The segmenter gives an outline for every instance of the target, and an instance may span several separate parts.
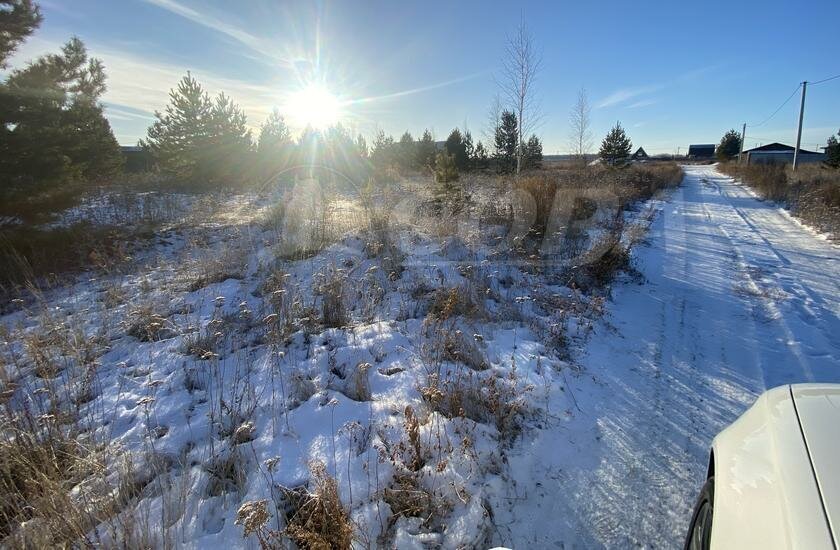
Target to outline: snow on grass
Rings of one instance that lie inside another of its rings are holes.
[[[207,223],[193,223],[159,231],[154,247],[136,253],[132,272],[87,274],[72,284],[45,292],[40,301],[3,316],[3,403],[8,405],[7,429],[27,420],[83,441],[90,454],[90,473],[71,482],[74,520],[63,536],[112,545],[243,546],[243,526],[252,538],[284,536],[302,544],[318,540],[341,546],[349,531],[357,544],[405,548],[482,546],[500,537],[491,506],[523,473],[509,471],[507,451],[538,429],[574,413],[575,397],[565,389],[576,372],[568,361],[572,350],[582,345],[603,310],[603,294],[586,295],[565,285],[560,267],[526,251],[528,236],[508,240],[502,227],[463,220],[455,234],[431,234],[419,223],[350,231],[329,247],[289,259],[290,227],[256,224],[253,212]],[[32,523],[11,534],[36,544],[56,543],[55,529],[35,529]],[[626,223],[649,223],[654,211],[648,208],[626,215]],[[598,221],[586,241],[595,241],[605,232]],[[58,519],[38,518],[42,525]]]

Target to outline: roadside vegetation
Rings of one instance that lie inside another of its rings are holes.
[[[818,231],[829,235],[833,238],[840,238],[840,146],[835,136],[830,136],[827,143],[825,162],[800,164],[795,172],[789,164],[756,164],[748,165],[737,162],[737,155],[740,145],[740,136],[733,130],[724,137],[718,149],[718,158],[724,161],[718,166],[721,171],[748,184],[763,199],[776,202],[788,209],[795,216]]]

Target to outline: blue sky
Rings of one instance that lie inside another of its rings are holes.
[[[435,2],[306,2],[263,0],[243,2],[179,0],[39,0],[46,21],[12,61],[18,65],[37,54],[53,51],[74,34],[85,40],[92,54],[104,60],[109,76],[108,115],[120,143],[131,144],[144,135],[154,110],[164,108],[168,91],[189,68],[211,93],[223,90],[241,104],[256,128],[274,106],[282,108],[288,96],[313,81],[321,83],[348,104],[344,122],[369,137],[379,128],[398,137],[405,129],[417,136],[428,126],[442,140],[454,126],[467,127],[479,138],[487,125],[487,111],[497,91],[493,75],[498,71],[506,33],[512,32],[523,16],[542,52],[543,63],[536,90],[544,117],[537,133],[543,138],[545,154],[568,150],[569,113],[580,87],[588,89],[595,142],[619,119],[636,145],[644,146],[649,153],[684,151],[690,143],[717,142],[727,129],[764,121],[803,80],[814,81],[840,73],[838,30],[840,1],[791,2],[753,1],[663,3],[645,2]],[[808,89],[803,147],[815,148],[840,128],[840,83],[839,79]],[[747,145],[794,140],[799,98],[797,94],[768,123],[747,130]]]

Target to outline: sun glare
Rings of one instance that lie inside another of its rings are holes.
[[[336,97],[326,89],[317,85],[310,85],[305,88],[292,94],[288,99],[287,110],[289,117],[301,126],[311,126],[317,129],[324,129],[339,122],[341,115],[341,103]]]

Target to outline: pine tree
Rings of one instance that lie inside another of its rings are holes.
[[[216,98],[210,113],[206,144],[202,151],[203,155],[202,166],[206,167],[206,172],[202,175],[208,182],[231,183],[241,181],[244,175],[249,156],[253,149],[253,144],[250,130],[247,126],[247,119],[240,107],[222,92]]]
[[[5,68],[7,60],[20,44],[38,28],[43,19],[39,7],[30,0],[0,0],[0,68]]]
[[[356,139],[356,152],[360,159],[367,160],[369,152],[368,151],[367,143],[363,135],[359,133]]]
[[[258,153],[261,158],[267,158],[273,156],[283,156],[292,142],[291,134],[284,118],[276,108],[264,122],[261,127],[258,144]]]
[[[434,166],[435,160],[436,149],[434,140],[430,131],[426,129],[417,144],[416,152],[417,156],[416,165],[422,169]]]
[[[606,163],[610,165],[622,164],[628,160],[633,144],[618,121],[615,126],[610,130],[602,142],[599,154],[600,158]]]
[[[514,172],[516,166],[518,133],[518,128],[516,116],[512,111],[504,110],[500,117],[500,121],[495,130],[494,149],[494,157],[501,172],[506,173]]]
[[[324,135],[325,163],[331,170],[326,171],[327,177],[334,181],[349,179],[353,181],[362,181],[361,172],[362,163],[356,152],[356,144],[349,132],[340,122],[326,130]]]
[[[445,151],[442,151],[437,153],[435,163],[435,178],[438,183],[450,183],[459,180],[459,174],[454,155]]]
[[[469,170],[475,167],[473,162],[475,153],[475,147],[473,143],[473,139],[470,131],[466,130],[463,135],[463,139],[464,151],[466,156],[465,165],[465,169]]]
[[[156,120],[148,130],[146,140],[141,140],[141,146],[148,150],[161,171],[178,180],[185,181],[193,181],[201,177],[205,171],[202,163],[206,155],[206,149],[213,110],[213,103],[196,79],[188,72],[179,83],[176,89],[170,90],[170,102],[163,113],[155,111]]]
[[[406,131],[401,137],[397,145],[397,161],[400,167],[401,171],[406,172],[415,168],[417,155],[416,151],[415,142],[410,132]]]
[[[464,137],[458,128],[454,128],[449,135],[445,143],[445,148],[448,153],[453,156],[456,167],[460,171],[465,171],[468,167],[468,156],[467,149]]]
[[[392,136],[387,136],[380,130],[375,137],[371,149],[370,156],[370,160],[374,173],[374,177],[379,181],[384,181],[390,178],[395,165],[395,144]]]
[[[175,89],[170,91],[170,102],[163,113],[155,112],[156,120],[148,130],[146,140],[141,140],[141,145],[149,151],[160,170],[177,181],[202,185],[239,183],[246,175],[246,166],[253,149],[253,145],[245,114],[237,104],[222,92],[213,101],[195,78],[188,72]]]
[[[541,142],[536,135],[532,134],[525,146],[524,157],[526,167],[531,169],[540,168],[542,165],[543,155]]]
[[[485,147],[480,140],[476,145],[473,157],[473,164],[476,168],[481,169],[488,167],[488,155],[487,151]]]
[[[72,129],[70,133],[73,137],[68,142],[64,150],[82,178],[88,181],[106,181],[118,173],[122,168],[124,160],[120,152],[118,143],[114,135],[109,122],[105,117],[101,105],[94,102],[84,101],[77,101],[65,112],[64,121],[66,127]]]
[[[89,58],[84,44],[77,38],[73,38],[62,47],[61,53],[42,56],[22,69],[12,71],[0,87],[0,177],[10,185],[33,183],[55,183],[76,179],[107,179],[118,172],[123,161],[119,148],[98,100],[105,90],[106,78],[103,65],[99,60]]]
[[[830,167],[835,168],[840,168],[840,141],[833,135],[828,138],[825,150],[826,159],[825,164]],[[838,131],[838,136],[840,136],[840,131]]]
[[[741,135],[735,130],[731,128],[722,138],[716,150],[716,155],[719,160],[723,161],[727,161],[738,156],[741,146]]]

